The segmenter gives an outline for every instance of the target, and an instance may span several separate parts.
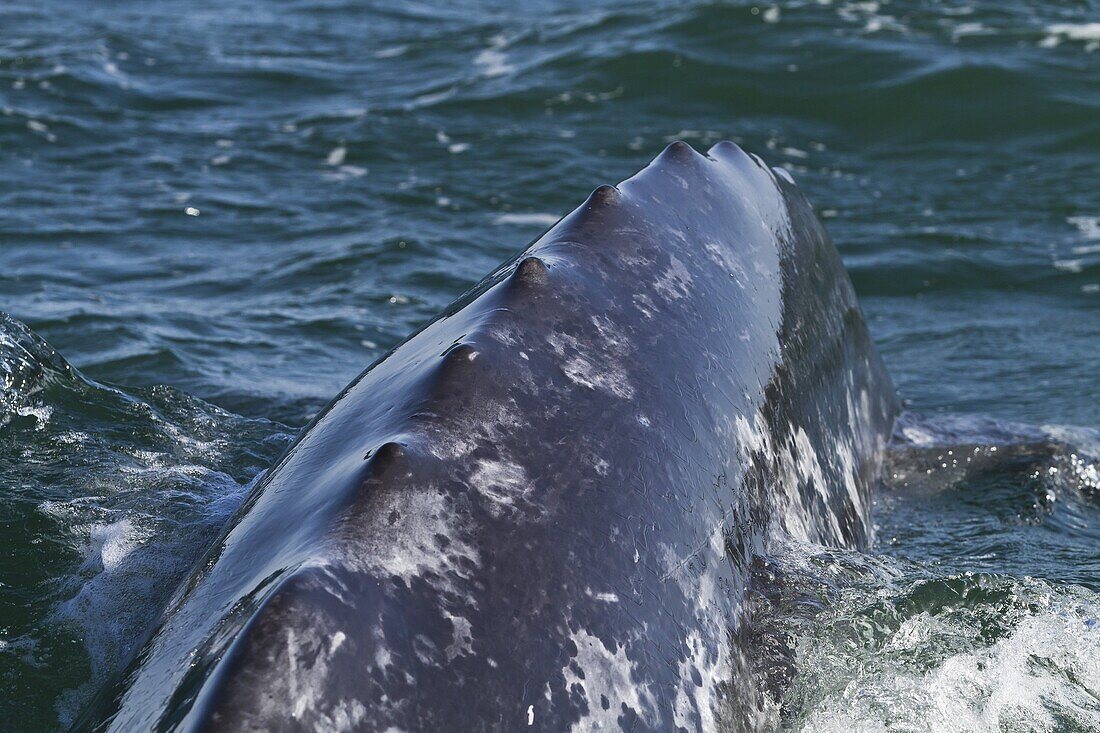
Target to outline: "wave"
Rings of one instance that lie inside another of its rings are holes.
[[[873,555],[778,539],[756,573],[769,579],[756,601],[769,621],[756,646],[758,672],[771,682],[785,730],[812,731],[871,730],[941,731],[962,730],[1029,730],[1092,731],[1100,724],[1100,656],[1100,559],[1094,550],[1100,540],[1100,472],[1100,431],[1060,426],[1029,426],[981,417],[948,415],[929,418],[909,413],[899,419],[874,508],[877,552]]]
[[[140,645],[175,584],[203,552],[264,469],[290,442],[290,430],[274,422],[242,418],[165,386],[127,392],[86,378],[24,324],[0,313],[0,509],[5,518],[5,583],[0,589],[5,610],[5,631],[0,643],[0,677],[18,682],[0,701],[0,717],[10,720],[17,714],[28,729],[53,730],[66,727],[103,680],[118,672]]]

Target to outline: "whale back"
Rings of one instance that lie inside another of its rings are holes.
[[[117,730],[465,730],[514,729],[705,730],[754,728],[763,704],[745,655],[751,563],[777,532],[836,547],[867,543],[871,484],[898,405],[837,252],[789,175],[725,142],[703,155],[675,142],[644,170],[616,187],[604,186],[514,259],[363,373],[322,412],[257,486],[225,532],[176,596],[94,727]]]

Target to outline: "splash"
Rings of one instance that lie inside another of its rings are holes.
[[[949,417],[930,420],[907,414],[899,422],[876,507],[877,548],[872,555],[795,542],[778,542],[756,575],[776,589],[760,595],[762,609],[772,623],[757,645],[757,665],[781,705],[784,729],[804,731],[1092,731],[1100,725],[1100,559],[1095,550],[1100,537],[1100,509],[1096,504],[1097,431],[1077,428],[1021,426],[988,419]]]
[[[7,719],[18,711],[28,726],[39,731],[66,728],[94,690],[117,672],[139,648],[167,595],[226,523],[264,467],[285,448],[290,432],[279,424],[242,418],[165,386],[131,393],[89,380],[23,324],[0,313],[0,511],[8,528],[5,540],[12,549],[0,563],[0,678],[18,681],[0,703],[0,717]]]

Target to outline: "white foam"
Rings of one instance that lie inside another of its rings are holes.
[[[802,662],[827,690],[801,721],[803,731],[848,733],[852,731],[984,731],[1017,730],[1058,731],[1070,723],[1082,730],[1100,730],[1100,708],[1096,706],[1095,690],[1100,689],[1100,605],[1082,595],[1054,595],[1054,590],[1039,583],[1023,584],[1016,589],[1017,596],[1027,596],[1029,606],[1040,610],[1025,615],[1008,633],[992,643],[983,643],[973,623],[948,614],[919,613],[904,620],[879,649],[851,644],[851,640],[834,640],[835,646],[808,654]],[[931,651],[938,648],[947,651],[938,661]],[[1002,623],[1012,617],[1001,615]]]
[[[394,58],[405,54],[408,49],[408,45],[399,45],[378,50],[373,54],[374,58],[381,59]]]
[[[1057,35],[1064,36],[1067,40],[1082,41],[1100,41],[1100,22],[1092,22],[1094,23],[1071,24],[1054,24],[1047,26],[1047,32],[1053,35]]]
[[[492,222],[496,225],[526,225],[551,226],[557,222],[559,218],[557,215],[546,213],[507,213],[498,215]]]
[[[956,38],[981,35],[988,35],[995,32],[980,22],[965,22],[957,24],[952,30],[952,35]]]
[[[338,146],[329,152],[326,158],[326,163],[331,166],[338,166],[342,165],[346,158],[347,152],[347,148],[343,146]]]
[[[1084,239],[1092,241],[1100,241],[1100,216],[1074,216],[1067,218],[1067,222],[1076,227]]]
[[[53,412],[53,407],[46,405],[24,405],[15,410],[16,414],[23,417],[34,417],[37,423],[36,430],[41,431],[45,429],[50,418]]]
[[[94,525],[91,530],[92,552],[97,556],[105,572],[112,572],[121,566],[129,554],[141,543],[142,535],[128,517],[113,523]]]
[[[1100,49],[1100,23],[1084,23],[1082,24],[1053,24],[1046,27],[1047,35],[1039,41],[1038,45],[1043,48],[1054,48],[1060,45],[1063,40],[1083,42],[1086,51],[1090,52]]]
[[[508,63],[508,59],[503,50],[507,43],[507,39],[500,34],[491,38],[489,48],[483,50],[475,56],[473,63],[481,69],[484,77],[491,78],[508,74],[515,70],[514,66]]]

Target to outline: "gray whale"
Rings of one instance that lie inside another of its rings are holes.
[[[171,603],[139,656],[103,701],[87,727],[116,731],[212,731],[749,730],[759,727],[764,705],[744,650],[752,611],[746,599],[752,561],[777,531],[828,545],[859,546],[869,539],[870,490],[897,408],[894,389],[872,345],[840,257],[789,175],[725,142],[702,155],[680,141],[618,187],[601,186],[577,209],[355,380],[319,415],[259,485]]]

